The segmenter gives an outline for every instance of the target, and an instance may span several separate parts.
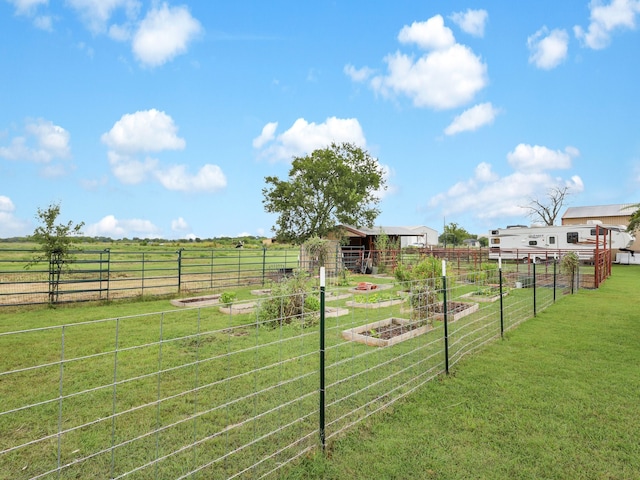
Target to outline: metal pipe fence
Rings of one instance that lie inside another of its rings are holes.
[[[37,250],[0,249],[0,306],[108,300],[148,295],[160,295],[204,291],[214,291],[230,287],[250,285],[266,285],[302,267],[299,249],[244,249],[192,249],[135,251],[99,250],[80,250],[71,252],[71,259],[63,266],[59,278],[51,275],[52,267],[47,261],[38,261],[29,266]]]
[[[389,279],[343,287],[317,285],[309,291],[283,294],[256,289],[255,300],[202,307],[179,308],[157,313],[64,324],[22,330],[6,323],[0,327],[0,479],[83,478],[269,478],[284,474],[291,463],[416,390],[460,361],[570,293],[570,281],[551,266],[533,265],[530,283],[510,271],[448,273],[445,277],[398,284]]]

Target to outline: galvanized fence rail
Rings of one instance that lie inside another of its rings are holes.
[[[63,266],[59,279],[51,275],[52,267],[47,261],[31,262],[38,251],[23,249],[0,249],[0,306],[8,306],[107,300],[147,295],[162,295],[220,289],[254,284],[265,285],[301,267],[299,249],[244,249],[191,249],[135,251],[99,250],[80,250],[71,252],[70,260]]]
[[[448,371],[456,363],[549,306],[570,291],[570,281],[553,266],[533,265],[529,282],[508,269],[488,272],[446,272],[443,277],[399,285],[391,281],[365,282],[348,288],[326,287],[321,274],[316,290],[308,294],[272,295],[257,289],[254,301],[195,308],[179,308],[157,313],[48,326],[24,330],[5,324],[0,327],[0,479],[83,478],[267,478],[285,474],[288,465],[312,449],[321,448],[337,436]],[[320,304],[320,314],[313,308],[292,313],[288,305]]]

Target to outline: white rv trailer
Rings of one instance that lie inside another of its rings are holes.
[[[537,261],[551,259],[569,251],[575,251],[581,260],[592,260],[595,249],[622,250],[628,249],[635,240],[634,236],[627,232],[625,226],[619,225],[604,225],[596,222],[588,224],[553,226],[538,226],[528,227],[519,225],[490,231],[489,242],[489,259],[505,259],[529,261]]]

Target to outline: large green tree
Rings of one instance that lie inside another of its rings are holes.
[[[439,242],[444,245],[455,246],[462,244],[463,240],[470,238],[474,238],[474,235],[470,234],[467,230],[460,226],[455,222],[451,222],[450,224],[444,226],[444,231],[439,238]]]
[[[377,206],[379,202],[378,192],[386,188],[383,172],[377,160],[364,150],[350,143],[332,144],[327,148],[319,149],[304,157],[294,157],[287,181],[271,175],[265,178],[267,186],[262,190],[264,207],[267,212],[278,214],[277,222],[273,229],[279,241],[300,244],[314,236],[323,237],[339,224],[349,224],[360,227],[364,226],[371,227],[380,212]]]

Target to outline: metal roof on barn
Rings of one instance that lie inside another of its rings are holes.
[[[569,207],[563,215],[562,219],[578,218],[611,217],[631,215],[637,208],[636,204],[628,203],[626,204],[619,204],[595,206],[573,207]]]
[[[361,227],[357,228],[349,225],[341,225],[345,228],[355,234],[359,234],[363,236],[376,236],[382,233],[391,236],[413,236],[436,232],[434,229],[424,226],[375,226],[371,228],[365,227]]]

